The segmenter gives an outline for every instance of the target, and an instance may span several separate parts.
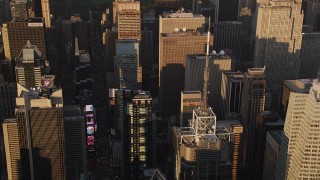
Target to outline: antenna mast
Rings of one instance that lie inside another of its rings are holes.
[[[210,17],[209,15],[209,20],[208,24],[209,24],[207,36],[207,42],[206,55],[206,59],[204,71],[204,80],[202,96],[201,108],[203,109],[207,109],[208,107],[208,92],[209,76],[209,52],[210,36]]]

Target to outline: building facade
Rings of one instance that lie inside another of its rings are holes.
[[[159,94],[160,112],[163,117],[175,114],[179,114],[180,93],[184,87],[185,70],[185,66],[186,56],[189,54],[197,54],[204,53],[206,48],[207,40],[207,34],[205,33],[189,31],[178,31],[180,32],[168,33],[163,33],[160,35],[159,58]],[[213,38],[211,34],[210,39],[210,44],[214,43],[213,42]]]
[[[302,31],[303,15],[301,11],[301,1],[287,0],[279,2],[280,1],[270,1],[264,0],[259,3],[257,11],[257,21],[255,37],[254,66],[259,68],[266,67],[265,73],[267,85],[267,93],[271,94],[272,104],[274,107],[278,107],[280,101],[281,87],[284,80],[297,79],[299,72],[300,54],[302,39]]]
[[[199,106],[200,108],[201,100],[201,92],[199,91],[181,91],[181,96],[180,115],[180,127],[187,127],[189,123],[189,122],[187,121],[192,119],[192,116],[193,110],[198,108]]]
[[[254,163],[253,159],[254,143],[254,139],[257,133],[255,129],[257,122],[257,117],[260,113],[264,111],[265,103],[265,90],[266,86],[265,77],[265,70],[262,68],[251,68],[245,73],[244,86],[242,96],[241,108],[240,112],[242,116],[242,120],[244,129],[243,160],[243,164],[248,175],[248,179],[254,179],[253,176]]]
[[[222,71],[232,71],[232,63],[230,57],[224,54],[216,53],[218,54],[209,54],[209,78],[210,76],[208,91],[209,89],[208,102],[209,106],[212,107],[218,119],[221,119],[222,114],[221,95],[221,87]],[[206,57],[204,54],[196,54],[192,55],[187,55],[185,67],[184,90],[190,91],[201,90],[203,85],[203,72],[205,67],[205,63]]]

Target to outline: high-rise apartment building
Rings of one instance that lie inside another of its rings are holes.
[[[142,85],[142,68],[140,62],[140,49],[139,47],[140,41],[136,40],[124,40],[118,39],[120,40],[116,40],[116,55],[114,58],[114,76],[115,80],[116,88],[121,89],[130,89],[137,90],[141,89]]]
[[[50,90],[45,87],[38,89],[28,90],[22,88],[17,99],[16,100],[18,108],[16,114],[18,127],[20,148],[21,150],[21,158],[22,174],[25,179],[41,179],[64,180],[66,179],[65,142],[64,135],[63,106],[62,89],[56,91],[53,89]]]
[[[186,31],[182,31],[171,33],[163,33],[160,35],[159,52],[159,94],[160,112],[163,117],[175,114],[179,114],[180,100],[180,94],[184,86],[185,66],[186,56],[189,54],[197,54],[204,53],[205,51],[207,40],[207,34],[196,31],[188,31],[184,29]],[[211,34],[210,39],[210,44],[213,44],[213,38]]]
[[[300,61],[299,78],[313,78],[317,77],[317,72],[320,71],[320,51],[319,53],[320,43],[319,39],[320,37],[320,33],[318,32],[315,32],[311,33],[303,33],[302,36],[302,42],[300,56]]]
[[[124,119],[124,127],[126,126],[128,127],[124,128],[130,131],[124,131],[124,135],[123,139],[130,139],[130,143],[124,143],[124,152],[125,154],[129,153],[129,159],[125,158],[124,161],[125,166],[124,167],[125,172],[130,172],[130,176],[124,176],[133,179],[141,179],[141,171],[146,168],[150,168],[154,166],[153,162],[155,157],[155,144],[154,140],[155,134],[152,130],[152,124],[153,124],[151,115],[152,109],[152,99],[150,93],[146,91],[134,91],[131,103],[127,103],[128,116],[127,119]]]
[[[87,164],[86,141],[86,136],[85,138],[86,130],[85,121],[84,117],[81,113],[80,107],[76,106],[65,106],[63,109],[63,117],[65,133],[65,143],[66,161],[66,165],[67,179],[79,179],[81,174],[87,175]]]
[[[214,54],[209,54],[209,67],[210,77],[208,89],[209,90],[208,101],[209,106],[212,107],[218,119],[221,119],[222,114],[221,95],[221,87],[222,71],[231,71],[232,69],[231,61],[230,57],[222,53],[218,53]],[[203,85],[203,72],[205,65],[206,55],[202,54],[196,54],[192,55],[187,55],[186,60],[185,68],[184,89],[188,91],[201,90]]]
[[[22,50],[16,59],[16,65],[15,70],[16,78],[16,82],[25,87],[28,88],[33,87],[31,88],[39,87],[42,85],[41,78],[44,73],[44,65],[45,61],[44,56],[40,51],[35,45],[31,45],[29,41],[28,41],[26,45],[22,48]]]
[[[240,110],[242,117],[242,122],[244,130],[243,162],[245,169],[248,174],[248,179],[254,179],[252,175],[254,167],[253,157],[254,145],[254,138],[256,135],[256,130],[255,130],[257,122],[257,117],[260,113],[264,111],[265,103],[265,90],[266,86],[265,77],[265,68],[251,68],[245,73],[244,86],[241,99],[241,110]]]
[[[241,98],[243,90],[244,84],[244,79],[245,77],[243,73],[239,72],[235,72],[223,71],[222,74],[221,86],[221,90],[222,116],[226,119],[230,119],[228,118],[235,114],[234,113],[239,115],[240,114],[241,104]]]
[[[289,0],[281,1],[273,1],[275,0],[267,1],[264,0],[259,2],[259,6],[257,10],[257,15],[255,39],[254,66],[260,68],[265,66],[266,81],[268,85],[266,90],[268,94],[271,94],[272,102],[273,107],[278,107],[280,101],[281,87],[284,80],[297,79],[299,72],[301,42],[302,40],[302,33],[303,14],[301,11],[301,1]]]
[[[116,1],[116,5],[117,3],[116,10],[117,23],[118,33],[118,38],[121,39],[136,39],[140,40],[141,38],[141,18],[140,1],[123,1],[117,2],[117,0]]]
[[[178,30],[185,28],[189,30],[204,30],[205,24],[205,18],[203,15],[199,14],[195,14],[187,12],[177,12],[173,13],[171,12],[169,13],[165,13],[160,15],[159,18],[159,33],[171,33],[175,32],[176,28],[178,28]]]
[[[4,81],[3,80],[0,74],[0,121],[1,123],[4,119],[13,118],[14,118],[15,108],[15,99],[17,94],[16,85],[15,83],[12,83]]]
[[[18,56],[21,50],[26,44],[27,41],[29,41],[39,49],[44,55],[45,57],[46,49],[45,42],[45,38],[44,19],[42,18],[30,18],[23,20],[15,18],[13,20],[2,25],[2,35],[4,47],[5,55],[5,59],[9,60],[10,61]]]
[[[201,100],[201,92],[199,91],[181,91],[181,96],[180,115],[180,127],[187,127],[189,123],[189,122],[187,121],[192,119],[193,110],[198,108],[199,106],[200,108]]]
[[[233,56],[235,56],[237,60],[237,62],[239,62],[241,58],[241,53],[243,34],[243,26],[242,22],[236,21],[217,21],[219,22],[215,22],[213,27],[214,31],[214,40],[215,38],[214,46],[214,50],[219,51],[226,49],[232,50],[231,51]]]
[[[23,178],[21,171],[21,167],[20,148],[19,141],[18,128],[17,123],[15,119],[6,119],[2,124],[3,134],[4,144],[5,148],[6,160],[8,179],[9,180],[22,180]]]
[[[42,12],[42,16],[45,20],[45,27],[47,28],[51,27],[52,23],[51,18],[52,18],[51,9],[52,7],[51,0],[41,0]]]
[[[305,179],[320,179],[319,162],[318,157],[320,156],[319,145],[320,141],[319,138],[319,127],[320,117],[318,116],[320,107],[320,86],[319,79],[313,81],[313,85],[308,94],[297,93],[291,92],[286,119],[285,121],[284,134],[281,145],[278,166],[276,172],[276,179],[286,179],[290,180]]]

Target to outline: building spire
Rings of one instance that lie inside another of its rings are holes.
[[[208,108],[208,92],[209,76],[209,52],[210,36],[210,17],[209,15],[209,20],[208,25],[209,23],[207,38],[207,44],[206,55],[206,59],[204,71],[204,80],[202,96],[201,108],[206,109]]]

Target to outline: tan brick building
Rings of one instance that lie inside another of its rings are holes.
[[[180,110],[180,94],[184,86],[185,63],[187,54],[197,54],[204,53],[206,48],[207,40],[207,34],[198,32],[188,31],[184,32],[182,31],[172,33],[163,33],[160,35],[159,60],[159,90],[160,112],[163,117],[165,117],[174,114],[179,114]],[[211,34],[210,39],[210,44],[213,45],[213,37]]]

